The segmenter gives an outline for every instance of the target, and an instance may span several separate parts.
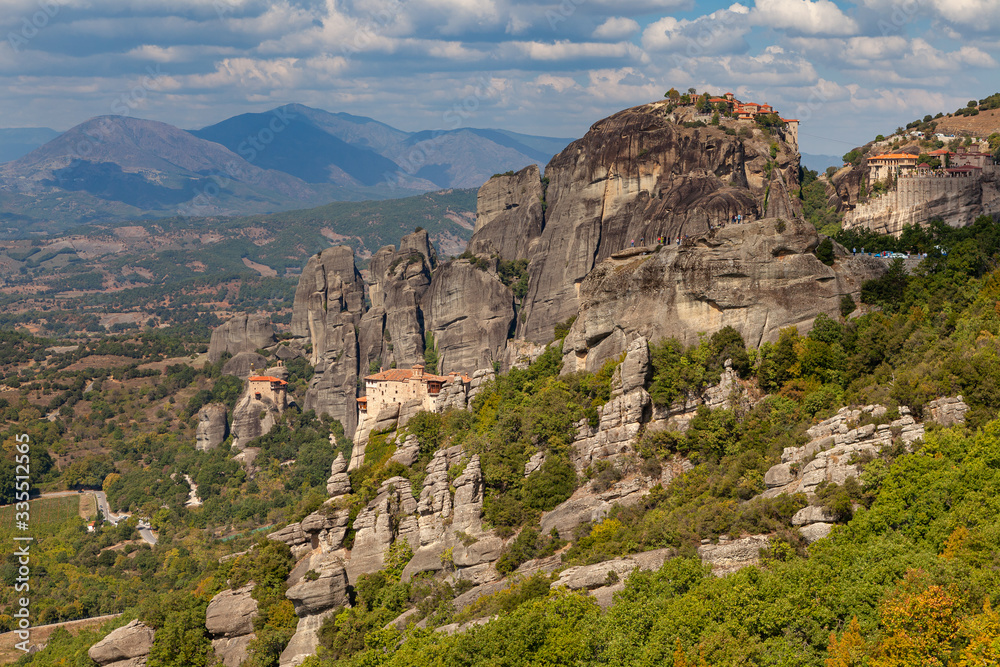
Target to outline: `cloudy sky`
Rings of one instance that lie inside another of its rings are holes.
[[[734,4],[696,0],[564,0],[560,3],[519,0],[0,0],[0,21],[6,44],[0,45],[3,127],[48,126],[62,131],[91,116],[115,113],[165,121],[186,128],[198,128],[242,112],[261,111],[289,102],[373,117],[405,130],[494,126],[531,134],[580,137],[593,122],[621,108],[661,98],[668,87],[736,93],[740,99],[772,103],[784,116],[802,119],[800,143],[803,152],[835,154],[924,114],[950,110],[1000,90],[1000,0],[749,0]]]

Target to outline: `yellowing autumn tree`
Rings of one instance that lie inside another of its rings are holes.
[[[967,638],[969,642],[962,652],[959,660],[956,664],[957,667],[985,667],[1000,664],[1000,614],[993,610],[988,597],[983,605],[983,613],[966,619],[962,625],[962,635]]]
[[[872,650],[862,635],[857,617],[854,616],[839,641],[835,633],[831,633],[830,640],[827,651],[829,657],[825,661],[825,667],[860,667],[864,664],[864,660]]]
[[[921,573],[911,573],[904,584],[902,592],[892,597],[883,604],[881,611],[881,619],[884,635],[871,662],[872,667],[910,667],[917,665],[928,667],[940,666],[945,667],[958,641],[959,623],[956,613],[959,601],[956,596],[938,585],[932,585],[923,590],[913,591],[918,586]]]

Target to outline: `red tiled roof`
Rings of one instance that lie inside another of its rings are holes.
[[[800,122],[799,119],[788,119],[782,118],[781,120],[786,123],[790,123],[793,122],[797,123]]]
[[[253,376],[249,377],[249,381],[263,381],[282,384],[287,384],[287,382],[276,377],[270,376]]]
[[[930,155],[944,155],[953,154],[946,148],[941,148],[936,150],[929,153],[927,154]]]
[[[869,160],[888,159],[916,159],[918,156],[906,153],[891,153],[889,154],[883,154],[868,158]]]
[[[711,98],[710,97],[709,102],[714,103],[729,103],[729,99],[716,97],[715,98]]]
[[[413,369],[389,369],[372,375],[366,376],[365,381],[379,381],[402,382],[413,378]],[[420,380],[425,381],[430,381],[445,382],[453,378],[450,376],[441,376],[427,373],[423,373]]]
[[[364,377],[366,381],[394,381],[398,382],[408,380],[413,374],[413,369],[388,369],[375,374]]]

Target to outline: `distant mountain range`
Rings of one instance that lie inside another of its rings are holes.
[[[61,133],[49,128],[11,128],[9,129],[0,129],[0,163],[16,160],[56,137]]]
[[[328,202],[394,198],[447,188],[476,188],[495,174],[537,163],[543,165],[572,140],[531,136],[502,130],[464,128],[440,131],[404,132],[373,119],[291,104],[263,113],[242,114],[198,130],[186,131],[165,123],[119,116],[97,116],[61,134],[43,128],[0,131],[0,150],[17,158],[0,165],[0,235],[8,236],[34,232],[58,232],[80,223],[185,215],[255,214],[317,206]]]
[[[843,165],[843,158],[839,156],[801,153],[801,164],[807,168],[819,172],[825,172],[827,168],[831,166],[839,168]]]

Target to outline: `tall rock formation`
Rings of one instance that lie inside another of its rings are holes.
[[[673,239],[703,234],[737,214],[757,219],[769,211],[792,215],[802,210],[796,201],[789,198],[786,192],[797,186],[798,152],[778,134],[772,137],[746,124],[753,134],[749,137],[727,134],[723,127],[684,127],[676,113],[668,115],[665,103],[654,103],[622,111],[594,124],[588,133],[551,160],[545,173],[550,182],[545,194],[546,206],[543,229],[531,254],[530,283],[517,336],[533,342],[548,342],[553,338],[553,326],[574,316],[579,308],[579,284],[598,263],[626,247],[663,236]],[[479,243],[478,230],[471,244]]]
[[[353,252],[349,246],[338,246],[323,251],[310,259],[300,279],[295,296],[291,325],[292,333],[309,341],[310,348],[309,359],[316,371],[305,396],[304,409],[313,409],[319,414],[328,414],[342,423],[348,436],[353,435],[357,422],[356,396],[359,367],[359,326],[364,310],[364,285],[360,274],[355,266]]]
[[[474,235],[467,249],[474,254],[498,255],[508,261],[531,257],[532,243],[541,235],[544,218],[543,202],[545,195],[538,166],[533,164],[515,173],[495,176],[480,188],[477,199],[477,215]]]
[[[213,597],[206,610],[206,628],[212,637],[212,645],[215,655],[225,667],[238,667],[249,658],[249,644],[256,636],[254,632],[254,621],[258,615],[258,605],[252,596],[253,585],[247,585],[236,590],[225,590]]]
[[[475,267],[470,261],[461,259],[445,264],[436,271],[425,300],[428,313],[428,330],[433,333],[438,352],[438,373],[461,372],[471,373],[476,370],[491,368],[493,361],[501,359],[514,319],[513,292],[499,280],[493,268],[483,268],[483,263]]]
[[[594,369],[639,336],[652,340],[672,334],[689,341],[700,331],[710,332],[732,323],[752,345],[773,338],[783,325],[808,325],[819,312],[838,313],[840,296],[857,293],[862,279],[878,276],[878,269],[840,256],[837,268],[826,268],[812,254],[820,239],[800,218],[801,203],[789,195],[798,185],[799,157],[793,135],[726,118],[719,127],[690,122],[695,109],[654,102],[606,117],[550,161],[543,179],[535,166],[493,177],[479,192],[477,226],[469,247],[471,254],[437,266],[426,232],[419,231],[404,237],[398,250],[390,245],[378,251],[370,263],[370,308],[365,311],[363,287],[347,247],[330,249],[310,260],[297,290],[292,322],[293,333],[312,344],[310,357],[317,371],[303,405],[341,420],[348,436],[361,443],[376,422],[387,428],[392,421],[404,421],[405,405],[391,406],[396,414],[375,415],[361,430],[356,427],[359,379],[374,369],[408,367],[423,360],[426,346],[433,336],[440,373],[474,373],[498,364],[507,367],[535,356],[554,338],[554,325],[577,318],[565,347],[570,368]],[[752,222],[773,216],[770,224],[725,225],[737,214]],[[528,261],[527,276],[512,275],[510,261]],[[349,469],[359,466],[363,449],[355,448]],[[644,245],[658,248],[654,256],[640,248]],[[658,236],[672,241],[666,246],[656,244]]]
[[[277,343],[272,325],[268,318],[258,315],[239,314],[213,330],[209,347],[208,356],[210,363],[217,363],[225,352],[235,356],[243,352],[248,352],[252,353],[259,349],[266,348]]]
[[[886,265],[871,257],[853,257],[838,247],[835,265],[826,267],[813,253],[820,240],[813,226],[799,219],[770,219],[713,230],[689,243],[623,251],[600,263],[579,285],[580,312],[564,342],[564,369],[597,371],[606,360],[624,351],[628,342],[638,334],[652,341],[674,336],[686,344],[696,343],[700,332],[714,332],[726,326],[733,326],[750,346],[775,340],[783,327],[798,326],[806,331],[821,312],[837,319],[843,295],[859,298],[862,281],[884,274]]]
[[[362,319],[360,327],[362,376],[372,369],[395,367],[405,368],[424,361],[424,318],[422,302],[431,282],[431,272],[437,261],[426,231],[422,229],[402,238],[399,251],[392,246],[383,247],[375,254],[369,263],[370,281],[369,292],[371,307]]]
[[[198,422],[196,433],[196,449],[200,451],[207,451],[213,449],[222,443],[228,434],[227,410],[224,404],[213,403],[202,407],[197,414]]]

